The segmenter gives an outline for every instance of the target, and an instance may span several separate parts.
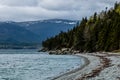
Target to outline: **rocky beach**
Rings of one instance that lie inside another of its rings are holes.
[[[62,75],[56,77],[52,80],[120,80],[120,54],[118,53],[114,53],[102,52],[99,52],[95,53],[78,53],[75,55],[80,56],[84,57],[84,58],[86,62],[82,67],[74,70]]]

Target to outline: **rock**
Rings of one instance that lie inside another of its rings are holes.
[[[49,50],[47,48],[43,48],[37,51],[40,52],[45,52]]]

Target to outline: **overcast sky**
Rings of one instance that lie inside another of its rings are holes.
[[[105,10],[105,7],[109,7],[107,8],[113,7],[113,6],[116,1],[120,1],[120,0],[0,0],[0,20],[4,21],[8,20],[6,21],[31,21],[35,20],[52,19],[56,18],[65,19],[70,19],[79,20],[83,17],[92,15],[94,12],[98,12],[102,10]]]

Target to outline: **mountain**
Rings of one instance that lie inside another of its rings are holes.
[[[39,36],[26,29],[22,27],[21,27],[15,23],[13,22],[0,22],[0,43],[30,43],[39,42],[40,40]]]
[[[65,32],[71,29],[76,25],[77,21],[71,20],[57,19],[50,19],[48,20],[33,21],[23,22],[18,23],[20,26],[26,28],[28,30],[29,30],[34,33],[40,36],[41,40],[42,41],[48,38],[55,36],[55,35],[60,33],[61,31]]]
[[[48,39],[42,43],[43,47],[48,50],[57,50],[55,49],[61,50],[63,48],[69,48],[72,50],[70,51],[77,50],[80,52],[88,52],[105,51],[109,51],[120,50],[120,3],[115,3],[115,6],[109,10],[103,11],[99,14],[95,13],[89,19],[85,18],[82,19],[81,23],[76,26],[76,27],[71,30],[67,32],[63,32],[56,36]]]
[[[36,21],[20,22],[11,22],[13,21],[0,22],[0,49],[2,45],[2,48],[5,44],[6,45],[10,44],[10,47],[12,44],[12,47],[14,43],[15,47],[17,45],[22,45],[27,44],[25,45],[32,44],[36,44],[38,45],[37,43],[39,43],[39,45],[43,42],[42,41],[50,37],[54,36],[62,31],[64,32],[68,30],[68,29],[72,29],[75,25],[77,21],[68,20],[58,19],[53,19],[49,20],[44,20]]]

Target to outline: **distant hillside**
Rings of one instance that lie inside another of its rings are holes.
[[[13,22],[14,23],[10,22],[12,23],[6,22],[0,22],[0,43],[32,43],[39,42],[40,41],[40,37],[39,36],[24,28],[19,26],[20,25],[17,25]]]
[[[78,25],[73,29],[67,32],[63,32],[56,36],[48,39],[42,43],[44,48],[48,49],[49,50],[54,50],[64,48],[71,48],[71,50],[79,50],[81,52],[86,52],[103,51],[111,51],[120,49],[120,3],[115,3],[115,7],[109,10],[108,11],[106,7],[106,11],[102,11],[100,14],[94,13],[95,14],[88,19],[87,18],[83,18],[80,24]]]
[[[27,29],[28,30],[29,30],[34,33],[40,36],[41,40],[42,41],[46,39],[54,36],[58,34],[62,31],[64,32],[68,31],[68,28],[70,30],[71,29],[75,26],[77,21],[70,20],[58,19],[49,19],[51,20],[47,20],[33,21],[23,22],[19,23],[20,25],[21,26]]]
[[[35,45],[33,44],[37,45],[35,44],[39,45],[37,44],[41,45],[42,41],[48,38],[49,37],[50,37],[54,36],[62,31],[66,31],[65,32],[69,30],[67,29],[72,29],[76,24],[77,21],[68,20],[56,19],[52,19],[50,20],[44,20],[36,21],[20,22],[14,22],[8,21],[4,22],[0,22],[0,48],[3,48],[7,46],[8,47],[13,47],[13,45],[18,47],[21,46],[22,48],[22,45],[27,45],[32,46],[29,44]]]

